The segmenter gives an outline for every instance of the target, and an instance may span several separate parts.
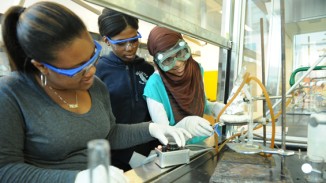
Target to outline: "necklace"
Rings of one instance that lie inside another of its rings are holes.
[[[64,100],[66,99],[63,99],[50,85],[49,88],[52,92],[53,90],[53,92],[57,97],[58,95],[58,97],[61,101],[67,105],[68,105],[69,108],[74,109],[78,108],[79,107],[78,102],[77,92],[75,90],[76,102],[75,104],[69,104],[69,103]]]

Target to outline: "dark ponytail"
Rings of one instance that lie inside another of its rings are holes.
[[[98,19],[99,33],[100,31],[101,36],[104,36],[113,37],[117,35],[121,32],[128,26],[130,26],[135,29],[138,30],[139,26],[138,23],[138,19],[120,12],[111,9],[105,8],[102,12]]]
[[[25,10],[23,7],[17,6],[12,7],[4,14],[2,28],[4,44],[11,60],[13,61],[18,71],[27,72],[35,72],[36,68],[31,63],[31,59],[38,61],[50,63],[56,59],[56,52],[68,45],[77,37],[81,37],[82,33],[87,31],[86,27],[79,17],[70,10],[59,4],[51,2],[39,2],[31,6]]]
[[[19,70],[23,70],[25,66],[30,68],[31,66],[30,59],[28,62],[28,58],[24,51],[20,45],[18,40],[16,31],[17,27],[17,23],[19,18],[21,14],[25,9],[25,8],[18,6],[14,6],[10,8],[9,8],[6,13],[5,12],[2,24],[2,29],[3,41],[10,60],[11,62],[15,62],[11,65],[15,66],[15,69]],[[27,64],[29,63],[30,65]]]

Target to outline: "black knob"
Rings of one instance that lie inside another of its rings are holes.
[[[180,149],[178,145],[174,142],[169,142],[167,146],[167,150],[172,151],[179,150]]]

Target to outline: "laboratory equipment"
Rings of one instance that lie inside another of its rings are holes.
[[[257,144],[254,144],[250,145],[246,144],[228,143],[227,146],[236,152],[244,154],[256,154],[260,153],[275,154],[283,156],[290,156],[295,154],[295,152],[290,150],[276,149],[277,150],[273,149]]]
[[[314,113],[310,115],[310,119],[308,125],[308,143],[307,152],[308,156],[320,156],[326,159],[326,146],[323,144],[326,144],[326,113]]]
[[[104,139],[96,139],[88,142],[88,166],[90,174],[90,183],[107,182],[109,182],[109,176],[110,156],[110,147],[108,141]]]
[[[324,182],[323,177],[323,175],[324,159],[320,156],[309,155],[304,157],[305,162],[301,167],[302,171],[306,174],[305,178],[307,181],[308,182]]]
[[[185,148],[179,148],[176,143],[170,143],[166,146],[161,146],[161,145],[156,148],[155,149],[158,158],[157,159],[156,164],[163,168],[175,165],[182,164],[188,164],[190,160],[190,150]]]
[[[220,121],[220,119],[224,111],[226,111],[226,108],[232,105],[232,103],[237,97],[241,93],[243,93],[245,97],[244,96],[243,101],[246,101],[248,105],[248,129],[246,132],[245,136],[247,137],[247,141],[244,145],[244,143],[233,143],[231,148],[234,148],[238,146],[242,149],[246,148],[246,152],[251,151],[255,152],[260,149],[260,145],[254,144],[253,139],[253,130],[262,127],[267,121],[271,121],[272,123],[272,135],[270,148],[274,148],[275,132],[275,118],[274,113],[269,96],[269,95],[266,89],[262,83],[254,76],[250,76],[250,74],[248,73],[244,73],[242,81],[240,85],[237,81],[237,83],[236,88],[237,86],[237,90],[234,93],[231,98],[226,105],[222,110],[218,116],[216,121]],[[270,109],[271,113],[271,120],[269,120],[263,119],[262,123],[258,126],[254,127],[253,120],[253,114],[252,105],[254,101],[254,97],[251,96],[249,85],[250,81],[254,81],[259,85],[262,90],[266,100],[268,108]],[[222,147],[231,140],[236,137],[242,135],[242,133],[240,133],[232,136],[222,144]],[[241,152],[243,151],[238,151]]]
[[[320,63],[323,61],[326,56],[326,54],[322,54],[324,55],[321,55],[319,59],[314,63],[310,67],[305,74],[301,76],[295,83],[291,83],[291,88],[287,91],[285,96],[284,97],[292,93],[304,78]],[[276,101],[273,106],[272,108],[274,109],[277,105],[281,103],[282,99],[281,99],[277,101]],[[270,112],[272,111],[267,111],[267,114],[265,115],[270,115]]]
[[[214,150],[214,148],[205,146],[206,145],[193,144],[189,144],[184,147],[178,147],[178,146],[175,142],[171,142],[167,144],[169,145],[164,146],[160,145],[156,148],[155,147],[156,156],[154,157],[157,157],[155,163],[161,168],[165,168],[171,166],[182,164],[189,164],[191,158],[192,158],[202,153],[207,151]],[[146,163],[149,163],[148,159],[149,160],[155,158],[150,156],[149,157],[146,161]]]

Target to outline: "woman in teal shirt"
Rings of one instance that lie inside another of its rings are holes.
[[[202,140],[213,134],[213,129],[208,121],[203,118],[203,114],[212,115],[216,117],[224,106],[224,104],[216,102],[210,102],[206,100],[203,81],[203,69],[191,56],[190,48],[184,40],[181,34],[163,27],[156,26],[150,33],[147,44],[149,52],[154,58],[156,69],[154,73],[149,79],[145,87],[144,93],[152,120],[157,123],[180,127],[186,129],[195,137],[187,142],[190,143],[194,143]]]

